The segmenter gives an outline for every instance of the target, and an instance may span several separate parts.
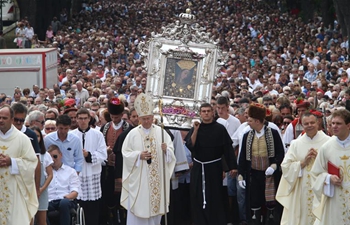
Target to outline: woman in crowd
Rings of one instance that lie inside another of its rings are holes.
[[[48,187],[53,177],[53,173],[52,168],[53,161],[50,155],[46,151],[44,144],[43,137],[41,131],[38,127],[35,126],[30,128],[36,133],[41,151],[40,157],[41,167],[41,171],[40,190],[38,194],[39,198],[39,204],[38,211],[35,217],[36,221],[36,224],[41,225],[46,225],[46,216],[48,208],[48,191],[47,187]]]

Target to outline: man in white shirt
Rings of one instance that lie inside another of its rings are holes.
[[[235,117],[229,114],[229,103],[228,98],[222,96],[217,99],[217,110],[219,117],[216,121],[221,124],[225,127],[231,138],[233,141],[233,136],[240,125],[240,121]],[[233,213],[233,202],[237,200],[236,177],[232,175],[231,177],[229,173],[227,173],[227,186],[229,201],[229,215]],[[231,217],[227,219],[231,220]]]
[[[53,166],[53,178],[48,188],[49,198],[49,204],[48,211],[52,211],[57,210],[60,212],[60,225],[65,225],[70,224],[70,210],[77,207],[75,200],[80,192],[80,183],[78,175],[76,171],[72,168],[63,164],[62,159],[62,154],[58,146],[52,145],[48,148],[48,152],[51,156],[54,162],[52,166]]]
[[[76,91],[76,95],[75,97],[79,99],[80,99],[80,105],[83,105],[85,101],[89,98],[89,94],[87,90],[81,85],[83,85],[81,81],[78,81],[76,84],[77,88]]]

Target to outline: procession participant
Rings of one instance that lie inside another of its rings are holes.
[[[303,114],[304,113],[309,109],[310,105],[311,104],[307,101],[302,100],[304,99],[299,99],[297,100],[296,101],[296,105],[298,116],[298,118],[295,118],[287,127],[285,132],[283,136],[283,142],[288,148],[291,142],[291,141],[299,137],[303,130],[303,126],[302,128],[300,117],[301,118]]]
[[[318,117],[312,113],[304,113],[301,120],[305,133],[303,136],[293,141],[281,165],[282,171],[282,176],[276,196],[276,200],[280,202],[284,208],[281,223],[283,225],[296,225],[313,224],[315,220],[315,217],[312,212],[313,199],[313,195],[311,183],[311,170],[319,148],[328,141],[329,137],[325,135],[323,131],[319,131]]]
[[[47,149],[53,144],[58,146],[63,155],[62,160],[64,164],[73,168],[79,173],[82,170],[84,158],[82,149],[82,145],[78,137],[74,134],[69,131],[71,124],[71,118],[66,114],[58,116],[56,121],[57,131],[49,134],[45,136],[44,140],[45,148]]]
[[[234,134],[240,125],[240,121],[229,113],[229,101],[227,97],[221,96],[217,98],[217,105],[216,107],[219,118],[216,121],[221,124],[225,127],[232,140],[233,140],[234,136]],[[228,216],[232,215],[231,218],[227,218],[228,221],[233,222],[232,220],[237,219],[239,218],[232,218],[235,213],[234,212],[234,207],[237,201],[236,177],[231,177],[229,174],[224,178],[228,180],[227,181],[228,206],[230,206],[226,209],[227,213],[227,217]]]
[[[40,158],[39,158],[41,150],[38,141],[38,139],[35,133],[32,129],[28,128],[24,125],[24,122],[26,118],[28,112],[26,106],[21,103],[13,103],[11,107],[14,113],[13,125],[19,130],[25,134],[30,140],[38,159],[38,162],[40,162]],[[41,171],[41,163],[38,163],[38,165],[35,172],[35,178],[37,194],[39,195],[40,191],[40,181],[41,175],[40,177]]]
[[[193,128],[190,130],[185,139],[187,148],[192,152],[193,160],[193,167],[191,173],[190,189],[191,201],[191,207],[194,225],[203,225],[216,224],[220,225],[227,224],[224,208],[224,196],[222,186],[222,174],[223,170],[222,159],[223,156],[230,172],[229,175],[233,177],[237,174],[237,164],[232,145],[232,141],[225,127],[218,123],[214,119],[214,111],[212,106],[208,103],[203,103],[200,108],[201,123],[195,121]]]
[[[281,175],[280,166],[284,156],[284,146],[278,131],[268,126],[268,122],[265,121],[266,111],[264,105],[256,103],[249,106],[248,113],[248,124],[251,128],[251,130],[243,135],[238,167],[239,171],[238,181],[240,186],[246,189],[246,196],[247,202],[253,212],[253,220],[256,225],[261,224],[261,211],[262,207],[266,206],[269,214],[268,218],[273,212],[275,224],[279,223],[281,207],[275,202],[275,195]]]
[[[102,196],[101,185],[100,181],[102,168],[101,163],[107,159],[107,149],[102,133],[97,130],[90,128],[89,124],[91,117],[89,112],[86,108],[82,108],[77,111],[77,120],[78,128],[72,131],[79,139],[82,144],[83,149],[82,149],[84,157],[83,166],[82,170],[79,176],[81,184],[81,192],[78,196],[79,203],[83,207],[86,219],[86,225],[94,225],[98,224],[99,215],[97,208],[99,208],[99,200]]]
[[[120,204],[121,178],[115,180],[115,155],[112,151],[117,140],[120,134],[124,131],[128,129],[129,125],[126,121],[122,120],[122,117],[124,109],[124,104],[118,97],[114,97],[108,100],[107,107],[110,115],[111,121],[102,126],[100,131],[101,131],[104,137],[107,148],[107,161],[103,163],[101,179],[102,195],[102,205],[100,213],[100,223],[106,223],[106,219],[111,220],[108,222],[113,223],[117,220],[120,220],[122,216],[120,212],[119,213]]]
[[[14,118],[14,111],[7,105],[5,105],[0,108],[0,199],[2,200],[0,206],[0,224],[21,224],[28,225],[38,210],[38,201],[34,177],[35,170],[38,164],[38,160],[36,156],[31,143],[28,137],[12,125]]]
[[[311,174],[313,179],[312,185],[312,189],[314,192],[314,198],[313,213],[319,221],[315,221],[315,225],[344,224],[350,224],[350,204],[348,200],[350,193],[350,181],[348,177],[347,169],[350,164],[350,112],[344,109],[339,109],[333,112],[331,123],[334,136],[327,141],[319,150],[313,166],[311,170]]]
[[[131,130],[139,125],[139,121],[137,113],[134,107],[130,110],[130,122],[129,127],[120,134],[117,139],[113,149],[113,153],[115,154],[115,168],[114,172],[115,176],[115,182],[121,183],[123,167],[123,166],[122,145],[127,135]],[[121,208],[119,208],[119,220],[121,224],[125,224],[126,222],[126,214],[125,209]],[[115,191],[117,191],[121,192],[121,187],[118,186]]]
[[[153,123],[153,102],[151,97],[142,93],[136,97],[134,105],[138,115],[141,125],[131,130],[126,137],[122,147],[123,161],[123,180],[122,187],[121,205],[128,210],[127,221],[127,225],[132,225],[136,224],[141,225],[145,224],[150,225],[159,225],[161,220],[161,216],[168,212],[169,200],[170,178],[173,172],[176,161],[173,151],[173,145],[170,136],[158,126]],[[165,160],[161,159],[165,156]]]

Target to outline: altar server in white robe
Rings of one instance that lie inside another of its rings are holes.
[[[90,128],[89,124],[91,117],[89,112],[86,108],[82,108],[78,110],[76,115],[77,119],[78,128],[71,132],[78,137],[82,143],[83,149],[82,149],[84,157],[83,166],[81,173],[79,173],[79,177],[81,184],[81,191],[78,196],[79,203],[84,209],[86,220],[86,225],[94,225],[98,224],[99,212],[96,208],[99,208],[99,201],[102,195],[101,188],[101,184],[100,180],[101,178],[102,164],[107,158],[107,147],[102,133],[95,129]]]
[[[313,200],[313,195],[311,183],[312,180],[310,175],[312,166],[317,155],[317,152],[325,142],[327,142],[330,137],[326,135],[323,131],[318,131],[318,126],[317,117],[310,113],[304,113],[301,119],[301,122],[305,132],[301,137],[291,142],[290,148],[286,154],[281,166],[283,174],[279,186],[276,196],[276,198],[284,207],[283,213],[281,221],[281,225],[298,225],[313,224],[315,220],[315,217],[312,212]]]
[[[173,144],[169,135],[158,126],[153,123],[153,110],[154,104],[152,98],[145,94],[139,94],[136,99],[134,105],[140,120],[141,125],[131,130],[126,137],[122,147],[123,163],[122,189],[121,200],[121,205],[128,210],[127,219],[127,225],[159,225],[161,220],[161,216],[168,212],[169,200],[170,179],[173,172],[176,161],[173,149]],[[163,165],[162,157],[165,157],[165,165]],[[162,177],[165,170],[165,181]],[[164,141],[162,144],[162,135],[164,135]]]
[[[334,136],[320,148],[313,167],[311,171],[314,180],[313,183],[313,190],[315,194],[314,201],[314,214],[319,220],[314,223],[315,225],[346,224],[350,224],[350,176],[349,172],[350,162],[350,112],[344,109],[333,111],[331,122],[331,126]],[[335,175],[335,173],[329,170],[328,163],[332,163],[336,171],[338,166],[340,176]]]

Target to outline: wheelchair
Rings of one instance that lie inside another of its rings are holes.
[[[70,213],[71,217],[71,225],[85,225],[85,217],[83,208],[78,204],[76,209],[71,209]],[[59,225],[59,212],[58,210],[54,210],[47,213],[48,224],[53,225]]]

